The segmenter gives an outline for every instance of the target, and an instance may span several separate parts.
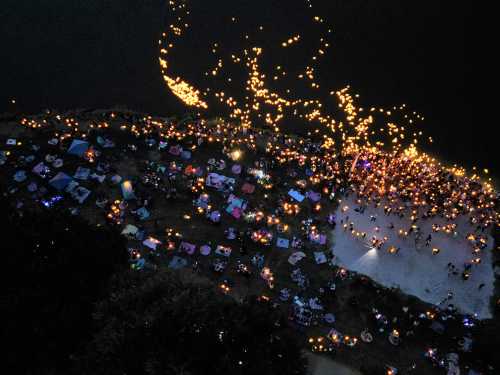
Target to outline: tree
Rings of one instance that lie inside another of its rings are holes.
[[[129,272],[115,277],[109,298],[98,305],[94,315],[97,332],[85,352],[76,360],[75,373],[82,374],[215,374],[284,374],[304,374],[306,362],[296,340],[276,322],[283,318],[281,314],[266,302],[261,302],[255,298],[239,303],[227,296],[216,293],[210,284],[194,280],[186,280],[169,270],[161,269],[153,272]]]
[[[118,269],[127,264],[128,258],[123,237],[109,229],[93,226],[79,218],[66,213],[49,210],[37,212],[25,212],[21,217],[5,197],[0,200],[0,224],[4,234],[2,240],[2,266],[3,307],[2,336],[7,344],[3,353],[6,360],[2,365],[12,373],[51,373],[63,369],[70,363],[69,358],[90,335],[91,314],[94,304],[101,297],[111,275]]]
[[[496,317],[495,319],[481,321],[473,331],[473,337],[472,350],[468,353],[464,353],[463,357],[468,362],[481,368],[487,369],[489,368],[491,373],[497,372],[500,368],[500,359],[498,355],[498,347],[500,347],[500,323]]]

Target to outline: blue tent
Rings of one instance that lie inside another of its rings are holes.
[[[89,147],[89,143],[85,141],[74,139],[67,152],[74,155],[79,156],[83,156],[83,154],[87,151]]]
[[[22,182],[27,179],[26,171],[22,170],[20,170],[16,172],[14,176],[14,180],[17,182]]]
[[[60,191],[65,189],[72,180],[72,178],[68,175],[62,172],[59,172],[56,176],[49,181],[49,184],[56,189]]]

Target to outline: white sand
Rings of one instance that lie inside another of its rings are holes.
[[[404,293],[415,296],[424,301],[437,305],[445,299],[451,290],[454,298],[440,306],[446,307],[451,302],[463,313],[476,314],[479,319],[492,318],[489,303],[494,290],[494,277],[491,252],[493,245],[493,238],[488,235],[488,247],[482,251],[481,263],[472,267],[470,279],[464,281],[461,276],[464,264],[473,258],[471,247],[465,238],[466,234],[474,231],[465,218],[459,219],[457,230],[459,234],[456,238],[444,233],[432,233],[432,241],[430,247],[425,247],[425,240],[432,231],[432,223],[444,225],[445,221],[439,218],[417,221],[423,233],[422,238],[416,248],[413,234],[404,239],[396,234],[399,228],[408,230],[411,222],[407,219],[400,219],[394,215],[385,216],[382,208],[367,207],[363,215],[354,211],[355,205],[350,197],[342,202],[336,214],[338,224],[333,232],[333,243],[332,252],[336,256],[335,263],[350,270],[366,275],[383,285],[389,287],[399,287]],[[355,231],[367,232],[366,239],[354,238],[348,228],[346,232],[339,222],[349,215],[349,222],[353,222]],[[379,250],[371,249],[370,240],[375,234],[378,238],[389,237],[387,243]],[[459,269],[459,274],[448,276],[447,265],[450,261]],[[386,250],[392,245],[401,249],[398,254],[391,254]],[[432,247],[440,248],[440,253],[432,255]],[[376,215],[377,219],[374,223],[370,221],[370,215]],[[343,214],[341,208],[346,205],[350,208]],[[387,228],[392,221],[396,229]],[[482,283],[486,284],[480,291],[477,287]],[[375,232],[376,225],[380,228],[379,233]]]
[[[309,352],[306,352],[306,355],[309,361],[309,369],[308,373],[311,375],[361,375],[360,372],[336,361],[332,359],[327,355],[323,355]]]

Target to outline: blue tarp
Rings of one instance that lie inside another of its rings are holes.
[[[288,248],[289,246],[289,240],[284,238],[278,237],[277,240],[277,247],[284,248]]]
[[[85,141],[81,140],[78,140],[74,139],[67,152],[70,154],[78,156],[83,156],[86,151],[87,151],[89,147],[89,143]]]
[[[72,180],[72,178],[68,175],[62,172],[59,172],[56,176],[49,181],[49,184],[56,189],[60,191],[64,190],[69,184]]]

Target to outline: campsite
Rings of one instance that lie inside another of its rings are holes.
[[[399,254],[392,254],[393,247],[381,243],[376,236],[380,229],[369,229],[375,225],[387,227],[389,223],[380,209],[366,207],[348,196],[352,188],[340,182],[315,180],[314,167],[298,158],[269,157],[274,152],[268,145],[297,145],[303,156],[322,153],[317,139],[294,136],[281,137],[264,130],[253,130],[244,143],[236,135],[240,128],[221,127],[217,120],[189,119],[183,121],[145,116],[133,112],[95,111],[89,113],[43,114],[4,125],[1,132],[2,174],[9,195],[17,201],[16,210],[61,210],[84,218],[95,225],[115,227],[127,239],[130,267],[138,272],[166,265],[173,270],[184,269],[210,279],[217,290],[239,301],[252,294],[273,303],[288,316],[292,327],[310,350],[333,355],[348,364],[380,365],[380,358],[386,358],[390,367],[423,369],[430,375],[449,363],[435,353],[445,352],[472,337],[469,328],[495,313],[488,302],[494,293],[492,260],[488,254],[477,267],[484,267],[484,286],[480,292],[484,297],[479,306],[466,298],[454,304],[445,288],[430,297],[407,287],[401,277],[402,253],[412,251],[403,244]],[[438,266],[446,279],[446,257],[436,263],[432,260],[442,257],[448,240],[443,234],[441,254],[435,254],[426,246],[412,263],[424,257]],[[458,275],[454,293],[459,296],[464,284],[472,294],[480,281],[462,281]],[[492,237],[485,237],[485,250],[494,245]],[[381,273],[397,274],[388,280]],[[463,239],[464,255],[468,239]],[[412,270],[419,276],[418,266]],[[389,228],[381,232],[390,235]],[[471,280],[477,277],[473,269]]]

